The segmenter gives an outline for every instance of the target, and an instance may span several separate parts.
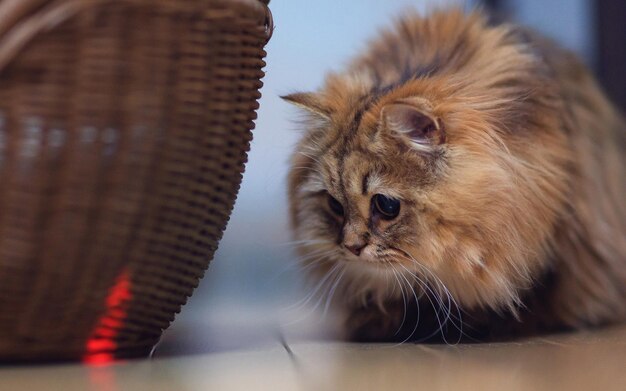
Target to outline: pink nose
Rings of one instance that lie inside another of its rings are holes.
[[[348,250],[354,254],[354,255],[359,256],[363,248],[366,247],[367,243],[363,242],[359,242],[352,244],[344,243],[344,245]]]

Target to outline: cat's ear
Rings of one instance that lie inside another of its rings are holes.
[[[381,120],[384,126],[392,132],[407,137],[411,142],[412,146],[420,150],[428,150],[435,146],[445,142],[445,134],[442,123],[425,109],[416,106],[408,103],[395,103],[384,106],[381,115]]]
[[[319,116],[325,119],[330,119],[331,111],[329,107],[321,95],[314,93],[294,93],[287,95],[281,96],[282,99],[295,105],[311,113]]]

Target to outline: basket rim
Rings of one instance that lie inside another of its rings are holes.
[[[113,4],[126,4],[132,6],[154,7],[154,0],[0,0],[0,72],[2,72],[5,68],[39,33],[51,30],[86,10]],[[269,0],[218,0],[214,2],[198,2],[194,3],[182,2],[169,2],[160,4],[165,8],[174,11],[183,11],[196,13],[200,10],[209,8],[211,4],[228,3],[239,3],[257,8],[264,16],[263,28],[266,37],[265,45],[270,40],[274,29],[272,14],[268,6]],[[230,8],[215,15],[216,19],[236,16]]]

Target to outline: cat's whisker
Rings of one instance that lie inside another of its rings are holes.
[[[450,298],[451,297],[447,296],[447,306],[443,299],[440,292],[441,291],[447,292],[447,288],[443,284],[440,279],[431,272],[421,265],[416,262],[414,263],[422,267],[427,273],[431,275],[434,282],[435,286],[430,289],[431,294],[434,296],[439,306],[438,312],[445,313],[445,317],[443,321],[444,326],[451,319],[451,303]],[[429,284],[426,281],[425,284]],[[428,286],[431,287],[430,283]]]
[[[315,258],[313,258],[307,261],[307,264],[303,266],[299,265],[297,269],[301,272],[306,272],[317,267],[319,267],[327,263],[331,263],[333,261],[328,259],[328,255],[327,254],[323,254]]]
[[[445,287],[445,286],[438,277],[427,268],[415,259],[411,254],[406,251],[399,248],[394,248],[399,251],[400,251],[403,256],[426,273],[428,275],[424,278],[432,277],[436,282],[438,282]],[[421,281],[420,282],[428,287],[430,287],[426,281],[422,281],[416,274],[412,272],[402,265],[413,277]],[[439,300],[440,305],[443,306],[444,304],[442,300]],[[431,290],[434,296],[436,294]]]
[[[412,272],[401,263],[398,263],[407,273],[416,279],[416,280],[422,287],[426,289],[426,296],[428,300],[433,308],[437,320],[439,325],[439,329],[429,336],[425,338],[427,339],[439,332],[441,332],[444,342],[448,343],[444,334],[443,330],[443,326],[447,320],[442,320],[440,317],[440,311],[444,306],[443,301],[437,293],[431,289],[429,285]],[[432,294],[434,299],[437,303],[437,306],[433,301],[428,293]],[[401,275],[402,277],[406,278],[402,273]],[[416,301],[418,300],[416,296]]]
[[[307,318],[316,312],[322,301],[327,296],[329,291],[328,289],[323,289],[321,294],[318,295],[319,297],[315,304],[310,307],[308,311],[306,311],[299,317],[286,324],[288,325],[298,323],[303,320]],[[340,268],[341,264],[336,264],[334,268],[329,272],[326,277],[333,276],[330,278],[326,278],[326,279],[330,287],[333,283],[331,282],[334,281],[336,277],[335,273],[339,273],[338,271]],[[317,293],[312,293],[314,294],[309,295],[309,301],[318,294]],[[307,303],[305,303],[299,307],[298,310],[303,309]],[[317,320],[320,321],[326,316],[324,315]]]
[[[449,322],[458,330],[462,333],[462,329],[456,325],[454,317],[452,313],[452,304],[451,297],[447,289],[437,277],[434,281],[436,285],[436,291],[441,299],[441,292],[442,290],[446,297],[446,305],[442,307],[442,311],[445,311],[445,318],[443,323],[446,327]],[[459,343],[460,341],[455,342]]]
[[[400,280],[397,275],[397,272],[391,263],[390,261],[389,264],[393,273],[394,277],[398,284],[398,286],[401,292],[401,294],[403,301],[403,317],[400,325],[394,335],[394,336],[398,334],[402,329],[406,320],[407,312],[407,301],[405,295],[405,293]]]
[[[461,309],[448,289],[439,277],[438,277],[430,270],[415,259],[411,254],[404,250],[399,248],[395,248],[398,250],[406,257],[430,276],[440,286],[447,296],[448,302],[448,312],[444,321],[444,325],[449,320],[455,328],[459,331],[459,340],[455,343],[459,343],[465,334],[463,330],[463,325]],[[425,284],[427,289],[436,297],[441,308],[445,307],[440,295],[436,294],[429,286]],[[457,310],[457,319],[459,322],[458,326],[454,321],[451,308],[452,302]],[[407,269],[404,265],[400,264],[404,269],[415,277],[419,279],[416,275]],[[443,334],[443,330],[441,330],[445,342],[448,343]],[[438,314],[437,317],[439,319]]]
[[[321,279],[315,286],[311,292],[306,296],[302,299],[286,308],[288,310],[293,310],[300,309],[308,304],[333,274],[340,266],[339,264],[335,264]]]
[[[410,289],[415,300],[415,302],[417,313],[417,318],[415,322],[415,326],[411,332],[400,344],[404,343],[411,339],[417,330],[419,325],[420,318],[420,314],[419,301],[417,297],[417,295],[413,286],[403,274],[403,273],[398,272],[399,276],[406,282],[408,290],[409,289]],[[392,266],[392,267],[395,271],[395,267]]]
[[[333,255],[339,252],[336,248],[321,248],[316,250],[308,252],[307,254],[300,256],[296,258],[296,262],[293,263],[297,265],[300,264],[304,264],[309,263],[311,259],[315,259],[327,256]]]
[[[308,270],[320,264],[328,262],[334,262],[337,260],[334,257],[341,254],[340,250],[336,249],[330,249],[332,250],[321,251],[311,255],[304,257],[299,258],[297,264],[295,265],[299,265],[299,269],[303,271]]]
[[[346,271],[345,267],[344,267],[338,276],[336,280],[328,294],[328,295],[323,311],[322,317],[325,318],[331,303],[336,290],[339,285],[340,282]]]
[[[308,254],[302,257],[298,257],[294,263],[290,263],[277,272],[276,275],[269,280],[268,283],[274,283],[277,279],[285,274],[285,273],[296,270],[303,272],[313,268],[313,267],[318,266],[326,262],[331,262],[328,258],[338,252],[336,249],[325,249],[322,251],[316,251],[315,254]],[[306,263],[306,266],[302,266],[303,263]]]
[[[313,269],[323,267],[334,262],[331,257],[334,253],[333,252],[329,253],[320,254],[316,257],[312,257],[307,260],[305,266],[297,263],[291,266],[291,268],[296,268],[301,273],[309,272]]]
[[[339,253],[338,249],[334,247],[328,247],[330,248],[325,247],[315,246],[320,248],[310,251],[303,255],[298,256],[292,264],[297,265],[306,264],[310,262],[310,260],[315,259],[322,258],[327,255],[330,259],[330,256]]]
[[[430,276],[435,282],[439,285],[446,295],[450,306],[453,304],[457,310],[457,318],[456,318],[459,322],[459,326],[454,326],[463,334],[462,328],[463,324],[462,319],[462,308],[458,304],[449,290],[446,285],[442,282],[440,278],[427,268],[412,257],[411,257],[414,263]]]
[[[435,288],[438,293],[439,297],[442,297],[441,293],[442,291],[446,298],[446,305],[441,308],[446,311],[445,316],[444,324],[447,324],[449,321],[453,326],[458,329],[455,322],[454,317],[452,313],[452,299],[450,294],[448,290],[439,278],[435,278],[434,281],[436,285]]]
[[[436,276],[434,276],[436,282],[440,285],[444,292],[448,300],[448,304],[449,312],[448,316],[453,325],[459,332],[459,336],[456,344],[460,343],[462,339],[465,334],[463,330],[463,324],[461,311],[460,307],[445,284]],[[453,303],[457,311],[456,318],[459,322],[458,327],[454,321],[454,315],[452,315],[452,307]]]

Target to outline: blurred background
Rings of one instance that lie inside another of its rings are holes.
[[[621,108],[626,107],[625,58],[623,40],[626,35],[626,1],[562,0],[493,0],[489,1],[381,0],[335,1],[272,0],[270,4],[276,27],[268,47],[266,74],[249,160],[235,209],[214,260],[197,290],[155,351],[157,356],[239,349],[275,343],[279,339],[320,338],[332,334],[332,317],[303,308],[295,311],[289,307],[308,294],[298,271],[297,258],[292,251],[287,220],[286,177],[290,153],[299,136],[297,110],[280,100],[279,96],[296,91],[314,90],[320,86],[326,71],[341,69],[348,60],[364,48],[368,40],[409,6],[423,12],[432,7],[448,4],[459,4],[468,9],[478,6],[489,8],[497,15],[533,27],[578,53],[596,73]]]

